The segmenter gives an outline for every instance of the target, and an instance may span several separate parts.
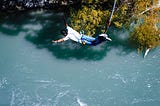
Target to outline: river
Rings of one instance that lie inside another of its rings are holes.
[[[108,32],[113,41],[111,42],[106,42],[96,46],[81,45],[71,41],[67,41],[62,43],[54,44],[50,43],[52,39],[57,39],[62,37],[59,31],[64,27],[61,13],[54,13],[50,11],[39,10],[37,11],[32,11],[10,14],[2,19],[0,19],[0,71],[0,106],[160,106],[160,47],[150,51],[146,58],[136,52],[136,50],[130,48],[130,47],[126,41],[128,35],[127,31],[110,28]]]

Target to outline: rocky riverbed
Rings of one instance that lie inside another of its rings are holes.
[[[50,9],[58,10],[65,9],[60,7],[67,7],[67,6],[75,4],[79,2],[81,0],[2,0],[0,3],[0,10],[2,11],[11,10],[15,11],[13,10],[24,10],[37,8],[41,8]]]

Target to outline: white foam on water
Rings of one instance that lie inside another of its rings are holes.
[[[112,76],[108,76],[109,79],[114,79],[122,81],[124,84],[127,83],[127,79],[126,79],[120,74],[116,73],[116,74]]]
[[[45,12],[42,8],[41,10],[33,11],[29,14],[34,16],[35,15],[39,15],[44,13]]]
[[[23,26],[23,29],[31,30],[38,31],[42,29],[44,27],[39,23],[37,24],[27,24]]]
[[[51,83],[53,81],[45,80],[37,80],[34,82],[45,83]]]
[[[15,99],[15,93],[16,92],[12,91],[11,101],[10,102],[10,106],[14,106],[15,102],[14,103]]]
[[[151,84],[147,84],[147,87],[150,88],[153,86]]]
[[[160,102],[160,100],[156,99],[152,99],[144,98],[134,98],[132,102],[130,103],[133,104],[143,103],[154,102]]]
[[[77,101],[79,105],[80,106],[89,106],[87,104],[83,102],[78,98],[77,97]]]
[[[60,99],[69,93],[69,90],[61,92],[59,92],[55,99],[53,106],[58,106],[58,104],[60,101]]]
[[[22,105],[29,106],[40,106],[44,105],[47,106],[51,106],[51,104],[48,98],[48,101],[45,97],[45,99],[43,98],[39,98],[35,97],[35,95],[34,94],[30,95],[30,93],[26,91],[21,89],[22,88],[14,88],[12,91],[11,99],[10,102],[10,106],[24,106]]]
[[[67,84],[60,83],[54,80],[36,80],[34,82],[36,83],[40,83],[39,87],[35,90],[35,96],[34,96],[40,105],[43,105],[41,104],[48,106],[48,104],[50,104],[49,106],[57,106],[62,103],[63,99],[68,99],[68,100],[72,99],[68,97],[68,96],[73,93],[70,92],[70,88],[67,88],[71,86],[69,85],[65,85]],[[50,93],[50,94],[47,95],[46,93],[49,89]]]
[[[7,85],[8,84],[7,80],[4,76],[4,78],[0,79],[0,88],[4,88],[6,84]]]
[[[42,17],[47,17],[45,18],[52,16],[52,13],[46,13],[42,15],[44,16]]]
[[[10,30],[17,30],[17,27],[16,29],[15,25],[2,24],[2,27]]]

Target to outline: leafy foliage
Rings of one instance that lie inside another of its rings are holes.
[[[158,24],[160,24],[160,8],[157,8],[155,4],[157,4],[159,0],[117,0],[117,3],[115,12],[112,19],[112,25],[116,26],[118,28],[123,28],[121,27],[130,28],[134,22],[134,26],[132,32],[131,31],[130,41],[137,45],[139,51],[141,51],[145,49],[146,48],[153,48],[160,45],[160,30]],[[71,13],[71,19],[72,17],[71,26],[74,28],[79,31],[84,30],[87,35],[93,36],[97,31],[103,33],[104,33],[106,26],[106,21],[109,19],[111,12],[114,0],[82,0],[81,4],[81,8],[77,11]]]
[[[136,26],[133,32],[131,33],[130,40],[137,45],[138,49],[138,51],[141,51],[146,49],[147,48],[153,48],[157,46],[160,46],[160,28],[158,28],[157,24],[156,24],[159,19],[158,20],[158,15],[157,17],[153,15],[154,16],[151,16],[143,17],[143,21],[144,20],[140,25]]]
[[[81,10],[80,10],[76,13],[72,14],[72,17],[73,21],[72,19],[71,24],[74,28],[75,29],[79,31],[82,30],[84,30],[85,33],[90,36],[93,36],[98,28],[102,29],[101,30],[101,32],[104,32],[105,31],[104,26],[106,20],[109,15],[109,11],[108,10],[102,11],[99,9],[97,10],[93,8],[89,8],[85,6],[81,8],[83,9]]]
[[[142,51],[146,49],[147,48],[153,48],[157,46],[160,46],[160,27],[158,27],[158,24],[160,24],[160,17],[159,19],[160,8],[154,8],[152,4],[154,3],[149,0],[143,0],[135,2],[135,6],[133,14],[134,14],[134,20],[137,24],[137,25],[134,29],[132,33],[131,32],[130,40],[137,45],[138,51]],[[155,1],[156,3],[156,0]]]

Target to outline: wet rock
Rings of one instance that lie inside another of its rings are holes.
[[[62,7],[60,6],[68,6],[68,5],[76,3],[78,0],[73,0],[75,1],[71,0],[1,0],[0,5],[0,10],[15,10],[13,9],[20,10],[24,10],[29,9],[40,8],[59,9]]]

